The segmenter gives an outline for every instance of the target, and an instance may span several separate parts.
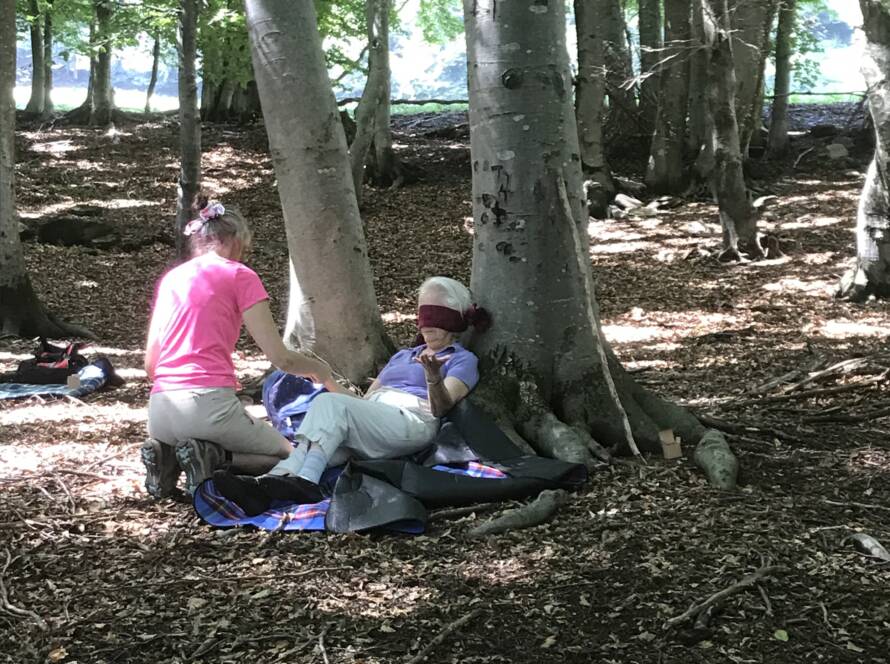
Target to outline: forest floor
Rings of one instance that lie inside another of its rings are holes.
[[[27,262],[37,291],[52,310],[91,327],[101,339],[88,353],[108,355],[128,384],[79,401],[34,399],[0,403],[0,662],[122,662],[406,662],[430,644],[429,662],[890,662],[890,564],[858,552],[846,537],[863,532],[890,546],[890,397],[888,383],[890,322],[885,303],[850,304],[831,297],[834,286],[853,253],[855,208],[870,154],[854,145],[849,159],[831,162],[821,153],[825,140],[801,135],[780,164],[756,163],[757,194],[778,196],[764,213],[763,228],[780,237],[788,255],[783,259],[728,265],[716,262],[720,236],[714,205],[697,199],[653,216],[591,222],[591,250],[606,336],[638,381],[721,422],[741,464],[740,487],[729,493],[711,489],[685,449],[686,459],[620,463],[595,473],[546,526],[480,540],[469,539],[468,530],[490,514],[433,520],[424,536],[302,534],[213,529],[199,522],[188,504],[148,500],[137,450],[144,438],[149,385],[140,367],[152,286],[173,257],[169,242],[177,173],[177,126],[165,120],[119,127],[116,136],[81,128],[25,128],[18,134],[17,188],[23,222],[35,223],[83,204],[102,207],[101,220],[148,244],[127,252],[25,243]],[[426,274],[469,275],[472,235],[469,154],[465,132],[428,134],[461,119],[442,121],[427,117],[397,118],[399,154],[422,172],[420,181],[391,192],[367,189],[364,215],[381,311],[394,340],[405,345],[412,337],[414,290]],[[205,127],[204,185],[250,218],[257,236],[250,262],[268,286],[280,322],[287,292],[284,231],[263,129],[215,125]],[[765,565],[776,566],[768,577],[717,604],[706,620],[665,628],[666,622]],[[0,339],[0,373],[28,356],[34,342]],[[258,376],[266,366],[246,342],[236,363],[242,379]],[[842,126],[851,108],[825,109]],[[619,164],[634,176],[635,163]]]

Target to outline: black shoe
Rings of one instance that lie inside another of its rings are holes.
[[[294,503],[305,504],[316,503],[324,500],[324,496],[318,484],[298,476],[265,474],[255,478],[265,494],[274,499]]]
[[[256,477],[244,475],[236,475],[228,470],[215,470],[212,475],[214,485],[219,494],[237,505],[249,516],[256,516],[266,511],[271,506],[272,498],[264,492]]]

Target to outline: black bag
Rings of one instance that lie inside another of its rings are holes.
[[[38,347],[34,352],[34,358],[20,362],[16,371],[13,376],[13,382],[19,383],[43,385],[48,384],[65,384],[69,375],[78,373],[82,368],[88,365],[89,361],[79,353],[85,344],[72,343],[64,347],[55,346],[47,342],[45,338],[40,337]]]

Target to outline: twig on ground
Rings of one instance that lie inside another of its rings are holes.
[[[806,155],[815,150],[815,146],[802,152],[796,159],[793,165],[793,169],[797,168],[800,162]]]
[[[435,638],[416,655],[409,660],[404,664],[418,664],[424,660],[434,648],[444,640],[447,636],[461,627],[470,621],[481,613],[481,608],[477,608],[445,626]]]
[[[872,357],[858,357],[839,362],[824,369],[812,373],[800,381],[785,388],[783,392],[787,394],[799,390],[804,386],[828,376],[844,372],[861,367],[874,358]]]
[[[8,598],[8,592],[3,579],[8,568],[11,564],[13,559],[8,549],[3,549],[6,556],[6,561],[0,573],[0,608],[7,614],[14,616],[31,618],[41,630],[46,631],[48,627],[44,620],[35,612],[17,607],[10,602]]]
[[[70,503],[71,509],[71,515],[75,514],[77,506],[74,498],[67,486],[57,474],[54,478],[56,482],[67,496]]]
[[[773,614],[772,606],[768,595],[763,585],[758,583],[757,587],[763,600],[765,608],[765,616],[772,616]]]
[[[135,443],[127,446],[122,450],[112,455],[107,456],[84,467],[85,471],[89,471],[110,461],[118,458],[129,452],[133,449],[142,445],[142,443]]]
[[[830,505],[845,507],[856,507],[864,509],[868,509],[884,511],[890,511],[890,507],[879,505],[854,502],[843,502],[824,499],[823,502]]]
[[[320,652],[323,658],[324,664],[330,664],[329,660],[324,643],[324,638],[330,626],[328,625],[322,630],[318,637],[318,643]]]
[[[428,519],[430,522],[455,518],[492,511],[504,507],[504,503],[480,503],[480,504],[450,509],[445,509],[436,511],[430,514]]]
[[[569,497],[563,489],[544,491],[531,503],[515,509],[506,511],[500,516],[473,528],[468,533],[470,537],[477,538],[535,526],[545,522],[551,518],[558,508]]]
[[[810,444],[811,442],[780,430],[769,427],[729,422],[722,420],[700,413],[694,413],[695,417],[704,425],[724,432],[738,435],[759,433],[774,438],[804,445]]]
[[[281,579],[298,578],[303,576],[325,572],[351,570],[353,567],[340,566],[338,567],[321,567],[295,572],[283,572],[265,575],[243,575],[231,577],[193,576],[159,580],[148,580],[142,579],[135,583],[124,587],[145,586],[160,586],[175,585],[183,583],[205,583],[209,582],[220,583],[241,583],[245,581],[264,581]]]
[[[755,584],[760,580],[785,570],[784,566],[763,566],[740,581],[712,595],[701,603],[693,605],[682,614],[666,621],[663,626],[664,629],[669,629],[685,622],[693,618],[710,607],[718,605],[731,596]]]
[[[0,477],[0,483],[7,483],[27,481],[31,481],[37,479],[46,479],[44,478],[54,479],[56,474],[68,474],[105,482],[115,481],[120,478],[104,476],[93,473],[67,469],[55,469],[54,471],[27,475],[16,477]]]
[[[856,383],[825,388],[820,388],[758,398],[725,403],[725,406],[732,407],[743,407],[753,405],[759,405],[784,402],[793,400],[804,399],[815,396],[837,394],[852,391],[856,391],[867,386],[882,382],[887,379],[888,371],[884,371],[879,376]]]
[[[890,416],[890,407],[882,407],[867,413],[854,414],[836,413],[819,415],[804,417],[803,422],[811,423],[830,422],[857,423]],[[890,402],[882,402],[881,406]]]

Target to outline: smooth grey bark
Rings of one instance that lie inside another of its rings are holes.
[[[160,55],[160,42],[161,44],[160,30],[155,34],[154,44],[152,50],[152,66],[149,83],[146,94],[146,98],[144,110],[146,114],[150,112],[151,108],[151,99],[154,93],[157,81]]]
[[[589,215],[599,218],[606,218],[608,204],[615,192],[615,187],[605,153],[603,131],[606,82],[605,45],[602,26],[598,15],[594,14],[595,6],[590,0],[574,0],[575,20],[578,54],[578,71],[575,90],[575,112],[583,173],[588,179],[586,195]]]
[[[708,68],[709,56],[703,42],[704,34],[702,0],[691,0],[692,10],[692,37],[693,49],[689,59],[689,92],[688,115],[687,149],[691,154],[699,151],[702,146],[709,144],[710,128],[707,91],[708,81]],[[709,171],[709,167],[701,169],[697,165],[697,170]]]
[[[183,231],[191,217],[193,204],[200,188],[202,143],[200,114],[198,110],[196,65],[197,47],[197,25],[199,10],[199,0],[180,0],[179,4],[177,37],[178,57],[178,72],[180,167],[177,191],[177,207],[175,233],[175,239],[178,258],[185,258],[188,251],[188,246]]]
[[[660,82],[658,113],[645,182],[655,193],[680,194],[685,184],[684,165],[683,159],[687,125],[686,121],[689,93],[688,56],[691,52],[691,0],[665,0],[665,44]]]
[[[634,73],[631,55],[627,38],[627,27],[621,0],[587,0],[591,9],[591,15],[599,18],[603,25],[605,41],[605,54],[607,70],[606,80],[609,103],[607,118],[607,138],[610,143],[641,131],[641,126],[636,97],[637,87],[634,83]]]
[[[384,87],[389,84],[386,68],[382,64],[382,51],[386,48],[383,42],[381,13],[389,11],[389,0],[368,0],[366,4],[366,28],[368,39],[368,75],[365,87],[355,112],[355,133],[349,147],[350,153],[350,164],[356,196],[357,205],[361,206],[366,159],[375,137],[375,121],[381,101],[385,94]]]
[[[743,162],[735,110],[736,79],[733,64],[733,42],[727,0],[703,0],[704,43],[708,50],[710,78],[708,104],[712,125],[711,145],[713,150],[713,166],[710,176],[711,187],[718,204],[723,234],[723,248],[719,258],[724,261],[738,260],[742,257],[761,258],[764,254],[757,228],[754,210],[749,199],[743,173]]]
[[[473,184],[474,249],[471,285],[480,303],[491,311],[494,323],[490,330],[471,341],[481,360],[483,379],[474,396],[498,418],[521,431],[535,448],[563,458],[581,460],[588,430],[600,443],[622,445],[625,439],[620,412],[609,395],[600,358],[599,330],[591,284],[586,213],[582,195],[581,161],[574,119],[570,69],[565,46],[564,1],[502,3],[495,0],[464,0],[468,64],[469,114]],[[659,449],[657,429],[669,421],[688,440],[697,440],[703,429],[689,414],[638,388],[607,348],[603,349],[640,449]]]
[[[859,201],[856,229],[856,260],[852,269],[843,276],[837,294],[857,301],[863,301],[872,295],[883,297],[890,295],[890,187],[887,182],[890,171],[890,52],[890,8],[881,0],[859,0],[863,16],[863,28],[867,39],[866,52],[862,68],[868,91],[869,108],[876,134],[876,148]]]
[[[48,314],[36,296],[26,270],[16,210],[14,170],[15,160],[14,148],[15,116],[15,104],[13,96],[16,62],[15,0],[0,0],[0,336],[60,336],[75,335],[93,337],[89,331],[77,326],[65,324]]]
[[[660,68],[659,64],[665,56],[662,50],[664,40],[662,26],[661,0],[638,0],[638,15],[640,50],[640,76],[641,80],[639,105],[641,118],[647,128],[654,128],[658,111]]]
[[[760,128],[762,123],[763,88],[765,67],[769,50],[771,30],[776,11],[777,4],[776,0],[739,0],[732,7],[730,17],[733,59],[736,77],[736,111],[741,152],[743,156],[747,155],[754,132]]]
[[[44,16],[44,27],[43,31],[44,47],[44,113],[49,113],[53,111],[54,107],[51,96],[53,85],[53,73],[52,69],[53,59],[53,23],[52,18],[53,4],[53,0],[47,0],[47,7]]]
[[[389,19],[393,0],[383,0],[377,14],[377,37],[381,46],[372,61],[369,54],[369,66],[380,70],[378,75],[383,78],[381,95],[379,99],[374,125],[374,156],[369,175],[376,186],[386,187],[396,185],[402,180],[401,166],[394,152],[391,125],[391,77],[389,35]]]
[[[391,346],[385,334],[373,288],[372,274],[350,170],[345,136],[325,64],[314,5],[310,2],[285,3],[272,0],[246,0],[245,6],[253,63],[281,199],[290,255],[291,283],[285,339],[293,347],[311,350],[328,360],[339,373],[357,384],[374,373],[390,356]]]
[[[796,21],[797,0],[781,0],[776,37],[776,64],[774,94],[771,110],[768,144],[770,153],[777,156],[784,154],[787,150],[789,142],[788,133],[788,108],[791,74],[791,56],[793,52],[793,37]]]
[[[38,115],[45,113],[45,86],[43,78],[45,74],[44,55],[43,20],[37,0],[29,0],[29,15],[33,18],[30,22],[30,36],[32,59],[32,70],[31,93],[25,112]]]
[[[90,117],[90,124],[96,126],[102,126],[111,124],[113,119],[113,92],[111,82],[111,66],[113,51],[113,42],[110,22],[113,14],[113,3],[109,0],[96,0],[95,12],[100,49],[96,59],[95,80],[93,88],[93,104]]]

